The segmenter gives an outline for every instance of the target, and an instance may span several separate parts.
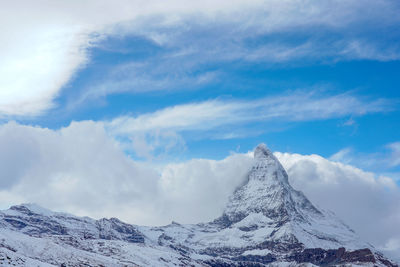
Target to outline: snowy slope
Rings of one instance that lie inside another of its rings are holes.
[[[176,223],[161,227],[136,226],[124,223],[115,218],[95,220],[87,217],[77,217],[69,214],[53,212],[31,204],[14,206],[7,210],[0,212],[0,265],[31,266],[249,266],[328,266],[338,265],[383,266],[397,266],[378,253],[371,245],[361,241],[354,232],[333,214],[316,208],[302,193],[293,189],[289,183],[287,174],[279,162],[264,144],[260,144],[254,152],[254,164],[245,183],[235,191],[222,215],[212,222],[193,225],[183,225]]]

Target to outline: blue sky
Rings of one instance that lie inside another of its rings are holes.
[[[26,125],[35,125],[56,130],[68,126],[71,122],[89,120],[103,122],[110,122],[120,117],[149,118],[161,112],[168,113],[169,109],[186,105],[187,118],[190,122],[190,105],[213,103],[212,109],[206,105],[197,108],[196,113],[218,112],[218,106],[233,105],[236,111],[225,110],[226,114],[217,119],[195,118],[190,125],[153,126],[144,131],[133,130],[111,135],[124,144],[125,153],[137,160],[179,161],[194,158],[222,159],[231,152],[247,152],[261,142],[267,143],[272,150],[305,154],[316,154],[329,157],[342,150],[346,151],[347,158],[371,155],[389,158],[396,152],[389,149],[390,145],[399,141],[399,94],[400,45],[399,19],[390,16],[400,10],[397,1],[371,1],[364,5],[351,1],[347,3],[331,1],[325,3],[307,2],[284,3],[256,1],[247,4],[239,1],[236,7],[228,7],[225,3],[213,4],[207,3],[205,8],[196,5],[185,7],[174,1],[166,10],[153,3],[144,14],[128,13],[136,4],[119,3],[128,6],[126,14],[118,19],[121,7],[111,7],[110,19],[103,19],[102,14],[84,10],[90,18],[84,19],[63,11],[74,6],[53,6],[43,12],[61,12],[64,16],[54,19],[47,13],[48,21],[54,20],[61,25],[59,36],[65,31],[73,37],[70,43],[44,46],[58,36],[39,25],[37,31],[47,37],[37,43],[38,62],[22,62],[36,70],[41,68],[41,59],[52,58],[43,64],[43,73],[24,79],[24,68],[15,70],[25,84],[21,85],[5,81],[5,86],[15,87],[15,107],[9,110],[4,102],[2,123],[13,120]],[[365,169],[378,172],[399,172],[398,165],[377,167],[352,160],[354,164]],[[31,100],[22,98],[18,100],[18,91],[24,96],[24,90],[29,90],[39,101],[38,105],[26,110],[19,108]],[[76,25],[86,29],[76,32],[64,27],[64,22],[77,19]],[[180,120],[179,113],[166,119]],[[34,92],[36,83],[45,85]],[[59,46],[66,51],[58,56]],[[63,70],[63,64],[70,64],[69,68]],[[275,115],[276,109],[283,113]],[[13,51],[17,54],[25,51]],[[251,105],[263,105],[257,108]],[[343,160],[336,155],[336,160]]]
[[[190,84],[169,85],[169,88],[154,92],[117,93],[88,100],[71,110],[67,111],[66,115],[56,119],[50,114],[36,121],[41,126],[55,128],[68,125],[71,120],[106,120],[122,115],[138,116],[145,113],[149,113],[172,106],[218,99],[222,101],[245,100],[249,101],[271,97],[296,94],[297,92],[310,93],[325,97],[341,94],[346,94],[368,101],[379,99],[386,99],[388,105],[383,105],[382,111],[370,114],[348,114],[319,119],[312,119],[298,122],[287,119],[277,119],[272,121],[243,123],[208,131],[205,138],[188,134],[185,140],[186,150],[178,152],[178,156],[191,157],[221,158],[226,156],[228,151],[237,151],[246,152],[261,142],[266,142],[275,150],[307,154],[316,153],[327,157],[346,147],[351,147],[359,152],[370,153],[383,150],[386,144],[398,141],[399,114],[398,105],[400,82],[396,70],[400,69],[400,62],[377,62],[369,60],[354,60],[346,62],[324,64],[317,62],[311,65],[287,66],[283,63],[276,66],[263,66],[263,64],[224,63],[210,69],[219,73],[215,80],[190,89]],[[76,79],[71,82],[59,98],[60,108],[50,113],[64,112],[71,99],[83,92],[78,89],[86,87],[112,70],[121,54],[113,54],[112,58],[116,60],[109,63],[109,53],[97,50],[93,55],[93,62],[87,68],[78,72]],[[220,135],[233,134],[232,138],[213,136],[214,132]],[[132,50],[136,50],[135,42],[131,46]],[[190,73],[188,79],[196,75]],[[240,135],[235,139],[234,134]],[[103,63],[103,57],[107,59]],[[105,64],[99,67],[97,64]]]

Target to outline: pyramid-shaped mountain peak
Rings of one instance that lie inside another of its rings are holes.
[[[239,221],[253,213],[260,213],[277,223],[285,222],[295,220],[305,221],[310,214],[319,216],[321,214],[302,193],[293,189],[289,183],[287,173],[279,161],[267,147],[265,144],[259,144],[254,151],[254,162],[245,183],[237,189],[231,197],[224,212],[225,223],[228,225]]]
[[[266,145],[267,144],[261,143],[255,148],[254,153],[254,158],[257,159],[264,159],[273,156],[272,152],[270,151]]]

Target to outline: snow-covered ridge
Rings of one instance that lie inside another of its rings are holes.
[[[255,149],[253,166],[249,173],[247,182],[235,191],[222,215],[211,222],[193,225],[183,225],[176,223],[161,227],[152,227],[129,225],[115,218],[95,220],[87,217],[79,217],[69,214],[50,211],[33,204],[26,204],[15,206],[0,212],[0,265],[35,266],[172,266],[180,265],[205,266],[245,266],[252,264],[259,266],[285,266],[340,265],[347,264],[367,266],[398,266],[380,254],[370,245],[360,240],[352,230],[332,214],[318,209],[300,192],[293,189],[289,183],[287,173],[273,154],[265,145],[261,144]]]

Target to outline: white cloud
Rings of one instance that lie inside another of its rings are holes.
[[[243,183],[252,163],[252,159],[249,155],[237,154],[233,154],[220,161],[201,159],[193,159],[183,163],[166,165],[162,171],[161,177],[159,185],[161,189],[161,197],[163,200],[163,208],[171,219],[178,221],[189,222],[193,223],[210,221],[221,215],[223,209],[229,197],[234,191],[239,184]]]
[[[140,66],[131,66],[137,64],[132,64],[114,67],[110,75],[103,80],[95,81],[85,89],[83,91],[77,98],[75,98],[68,103],[68,109],[73,109],[80,105],[89,101],[95,101],[111,94],[133,92],[140,93],[154,91],[164,91],[173,90],[176,88],[188,88],[195,89],[218,79],[218,72],[208,72],[192,75],[188,75],[188,73],[176,71],[173,73],[168,73],[172,67],[167,64],[162,66],[158,66],[159,70],[155,71],[155,65],[159,64],[156,62],[146,62],[146,64],[140,64]]]
[[[235,113],[249,106],[245,103],[232,103],[215,100],[197,103],[178,105],[135,117],[124,116],[116,118],[109,122],[107,125],[111,133],[118,134],[137,132],[142,132],[155,130],[176,129],[181,130],[204,129],[209,129],[217,126],[222,123],[230,123],[243,120],[243,117],[236,117]]]
[[[125,0],[113,1],[75,1],[57,2],[43,0],[39,1],[22,1],[2,2],[0,10],[0,107],[0,116],[25,115],[37,115],[55,106],[54,100],[75,73],[89,60],[88,49],[104,36],[111,35],[130,35],[143,36],[162,46],[175,48],[170,56],[182,51],[182,48],[188,49],[186,44],[179,45],[182,40],[189,40],[188,36],[192,34],[197,39],[196,29],[208,28],[223,29],[224,34],[207,30],[202,32],[213,32],[218,38],[211,36],[205,40],[198,40],[192,44],[199,43],[199,47],[192,47],[199,58],[240,58],[252,60],[259,57],[274,61],[296,57],[315,52],[314,45],[303,44],[292,46],[282,50],[276,47],[284,47],[282,43],[249,51],[240,41],[252,36],[292,31],[300,32],[315,28],[344,32],[347,28],[356,29],[365,22],[375,22],[380,28],[398,24],[396,2],[387,0],[373,1],[278,1],[274,0],[264,1],[212,1],[190,2],[178,0],[168,1],[129,1]],[[382,49],[369,42],[367,46],[353,38],[350,42],[345,41],[333,54],[349,55],[354,58],[363,58],[383,60],[398,59],[398,48]],[[198,53],[198,49],[212,40],[217,40],[219,44],[211,44],[218,49],[206,49],[211,54]],[[211,78],[204,74],[196,78],[200,81]],[[150,88],[145,80],[135,85]],[[104,88],[109,93],[122,89]],[[390,51],[388,55],[380,55],[386,51]],[[187,78],[177,77],[184,82]],[[327,49],[320,47],[319,52]],[[161,78],[161,83],[168,82]],[[119,87],[127,87],[122,83]],[[221,36],[226,36],[224,41]]]
[[[0,65],[0,115],[37,115],[54,106],[54,98],[59,94],[60,90],[71,78],[74,73],[88,60],[87,49],[98,39],[103,35],[121,33],[121,30],[116,30],[115,26],[119,23],[161,15],[166,16],[160,25],[167,25],[179,19],[179,15],[194,12],[198,7],[200,12],[212,13],[226,8],[228,10],[230,5],[225,1],[220,4],[205,3],[201,5],[194,3],[188,5],[178,1],[171,1],[167,3],[162,1],[150,1],[146,2],[121,0],[112,2],[106,1],[72,1],[55,3],[51,1],[43,0],[34,2],[28,1],[23,1],[3,3],[0,9],[0,55],[2,59]],[[249,4],[239,1],[238,7]],[[150,37],[153,33],[145,31]]]
[[[330,160],[345,163],[343,164],[348,164],[352,162],[353,160],[353,156],[352,158],[351,154],[354,153],[353,149],[349,148],[346,148],[342,149],[331,156],[329,158]]]
[[[186,147],[184,139],[178,134],[176,132],[168,130],[154,130],[156,131],[144,132],[138,132],[129,136],[130,142],[125,143],[125,150],[129,151],[133,150],[136,156],[143,158],[150,159],[156,158],[159,160],[169,155],[185,150]]]
[[[132,206],[130,215],[132,219],[144,210],[151,210],[151,205],[146,206],[146,202],[150,203],[157,190],[158,173],[141,164],[133,162],[120,150],[118,144],[106,134],[102,125],[91,121],[73,123],[69,126],[56,131],[38,127],[24,126],[14,123],[5,124],[0,127],[0,142],[2,149],[0,153],[0,158],[5,160],[0,162],[2,171],[1,176],[2,185],[0,195],[2,206],[8,205],[15,201],[36,202],[45,206],[73,211],[82,215],[87,212],[93,216],[104,216],[108,213],[116,215],[120,212],[125,212]],[[133,206],[132,201],[137,202]],[[147,214],[143,214],[144,219]]]
[[[286,95],[246,101],[231,101],[213,100],[202,102],[179,105],[170,107],[150,113],[140,115],[136,117],[122,116],[114,119],[106,124],[111,133],[116,134],[123,134],[135,132],[151,131],[156,129],[193,130],[207,130],[226,124],[237,124],[245,122],[274,120],[279,119],[287,121],[303,121],[336,118],[350,115],[355,116],[359,116],[371,113],[390,111],[392,108],[392,104],[389,100],[383,99],[378,99],[370,101],[348,94],[343,94],[331,96],[319,96],[314,93],[293,92]]]
[[[47,6],[43,0],[42,3],[25,1],[26,2],[16,2],[2,3],[0,10],[0,55],[2,59],[0,65],[0,115],[37,115],[53,106],[53,100],[61,88],[70,78],[79,66],[86,62],[86,50],[90,41],[89,33],[91,29],[83,25],[74,22],[53,5],[52,9],[49,1]]]
[[[50,109],[54,106],[53,99],[58,94],[59,90],[69,79],[79,66],[85,63],[86,59],[85,53],[87,40],[83,36],[79,36],[79,29],[60,28],[31,31],[27,29],[12,28],[19,33],[16,36],[6,37],[0,35],[0,56],[2,59],[0,65],[0,115],[37,115],[46,110]],[[0,22],[1,25],[8,25],[7,22]]]

